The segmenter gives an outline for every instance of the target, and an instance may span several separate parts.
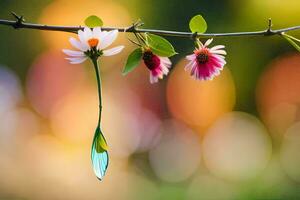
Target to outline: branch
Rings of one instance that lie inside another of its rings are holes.
[[[139,22],[136,23],[131,26],[127,27],[102,27],[102,30],[108,31],[117,29],[119,32],[142,33],[151,33],[159,35],[171,36],[178,37],[191,37],[189,38],[198,37],[204,38],[221,37],[225,37],[258,36],[265,36],[282,35],[283,33],[300,29],[300,26],[295,26],[281,29],[273,30],[271,29],[272,23],[271,19],[269,19],[268,26],[266,30],[259,31],[245,32],[220,33],[203,33],[205,34],[186,32],[171,31],[163,30],[147,29],[143,29],[137,28],[143,25],[143,23]],[[49,31],[55,31],[66,32],[77,33],[78,29],[79,30],[84,28],[81,26],[58,26],[48,25],[29,23],[24,22],[23,16],[19,16],[14,13],[12,13],[16,20],[8,20],[0,19],[0,25],[10,26],[16,29],[33,29]]]

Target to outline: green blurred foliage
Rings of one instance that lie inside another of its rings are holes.
[[[26,74],[27,70],[36,56],[42,52],[45,47],[45,45],[42,41],[41,35],[39,31],[33,30],[15,30],[11,27],[1,27],[0,38],[0,56],[1,64],[7,65],[8,67],[13,69],[20,77],[24,81]],[[0,18],[5,19],[9,19],[14,20],[14,17],[9,13],[12,11],[20,15],[23,15],[25,19],[29,22],[35,22],[41,13],[43,9],[52,0],[46,0],[42,1],[36,0],[25,1],[19,0],[4,0],[0,2],[0,6],[1,10],[0,14]]]

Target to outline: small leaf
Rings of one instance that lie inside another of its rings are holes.
[[[295,48],[300,52],[300,46],[293,40],[287,35],[283,34],[282,36]]]
[[[97,141],[96,149],[98,153],[100,153],[106,151],[107,151],[108,147],[107,148],[107,144],[102,133],[99,135],[99,137]]]
[[[153,53],[159,56],[166,57],[170,57],[176,54],[177,54],[174,49],[174,48],[170,42],[164,38],[157,35],[151,34],[147,34],[147,43],[152,51],[153,51]]]
[[[107,151],[108,147],[107,148],[107,144],[103,135],[99,127],[97,127],[94,138],[94,142],[93,142],[94,144],[92,145],[95,145],[96,152],[99,153],[106,151]]]
[[[129,55],[125,66],[122,72],[123,75],[126,75],[138,66],[142,57],[142,49],[140,48],[135,49],[130,55]]]
[[[207,24],[204,18],[200,15],[197,15],[195,16],[191,19],[189,23],[189,27],[192,33],[196,33],[194,32],[201,33],[205,33],[207,29]]]
[[[86,18],[84,22],[86,26],[88,26],[90,28],[99,27],[103,26],[103,21],[98,17],[94,15],[89,16],[88,18]]]

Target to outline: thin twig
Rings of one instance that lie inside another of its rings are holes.
[[[178,37],[187,37],[191,38],[196,37],[206,38],[217,37],[231,37],[254,36],[264,36],[281,35],[282,33],[296,30],[300,30],[300,26],[289,27],[281,29],[273,30],[271,29],[272,23],[271,19],[269,19],[269,23],[266,30],[246,32],[219,33],[206,33],[202,34],[198,33],[196,34],[189,32],[169,31],[165,30],[145,29],[138,28],[143,24],[139,21],[131,26],[122,28],[118,27],[102,27],[102,30],[108,31],[117,29],[119,32],[140,33],[151,33],[159,35],[171,36]],[[0,25],[4,25],[13,27],[16,29],[33,29],[49,31],[56,31],[76,33],[79,30],[84,28],[81,26],[62,26],[48,25],[29,23],[24,22],[23,16],[19,16],[14,13],[13,14],[16,18],[16,20],[8,20],[0,19]]]

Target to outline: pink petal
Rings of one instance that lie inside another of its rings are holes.
[[[195,54],[191,54],[187,56],[186,55],[186,59],[191,61],[196,59],[196,55]]]
[[[185,71],[191,70],[193,68],[197,66],[197,62],[195,61],[191,61],[185,66],[184,70],[185,68]]]

